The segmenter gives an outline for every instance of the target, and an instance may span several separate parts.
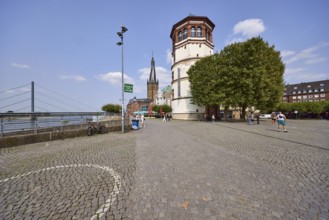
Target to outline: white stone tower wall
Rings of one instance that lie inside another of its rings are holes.
[[[173,96],[172,107],[173,111],[172,113],[174,119],[192,120],[196,120],[203,116],[205,111],[204,107],[191,104],[190,84],[188,78],[187,71],[195,62],[202,58],[213,54],[212,32],[214,25],[207,17],[197,17],[193,16],[185,18],[181,22],[186,21],[180,25],[180,22],[174,25],[172,30],[171,37],[173,41],[172,64],[172,88],[174,93]],[[189,32],[187,38],[178,40],[178,33],[186,28],[190,31],[192,26],[201,26],[203,31],[202,33],[202,37],[198,36],[193,37]],[[211,33],[206,38],[206,32]]]

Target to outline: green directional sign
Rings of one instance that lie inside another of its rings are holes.
[[[124,92],[131,93],[133,93],[133,84],[124,84]]]

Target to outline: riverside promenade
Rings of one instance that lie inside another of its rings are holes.
[[[115,133],[32,144],[0,149],[0,219],[160,219],[211,219],[328,219],[329,213],[329,121],[321,120],[304,121],[298,120],[288,120],[287,127],[288,133],[278,132],[276,127],[271,126],[271,120],[262,120],[260,125],[249,126],[245,123],[218,122],[218,123],[182,121],[163,122],[159,119],[147,119],[145,128],[123,134]]]

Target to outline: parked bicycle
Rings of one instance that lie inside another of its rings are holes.
[[[87,135],[89,136],[99,133],[97,134],[101,134],[108,133],[109,132],[107,127],[104,125],[98,124],[100,123],[95,123],[90,120],[88,120],[88,122]]]

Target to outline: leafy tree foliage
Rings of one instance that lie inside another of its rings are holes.
[[[218,54],[206,57],[196,62],[187,72],[189,76],[192,98],[192,102],[202,106],[223,105],[226,111],[231,107],[242,107],[242,116],[244,119],[246,107],[254,106],[258,109],[271,109],[278,104],[284,90],[284,84],[283,75],[285,67],[281,59],[279,51],[275,51],[274,46],[271,46],[261,38],[257,37],[241,43],[235,43],[227,46]]]
[[[274,108],[276,111],[289,112],[293,112],[297,111],[298,113],[298,115],[308,113],[314,114],[319,116],[320,113],[329,111],[329,101],[321,101],[319,102],[309,102],[289,103],[281,103]]]
[[[172,110],[171,106],[165,104],[163,105],[155,105],[152,107],[152,111],[154,111],[160,113],[160,108],[162,108],[162,112],[166,112],[167,113],[172,112]]]
[[[112,113],[120,113],[122,108],[122,106],[117,104],[107,104],[103,106],[102,109],[104,111]]]

